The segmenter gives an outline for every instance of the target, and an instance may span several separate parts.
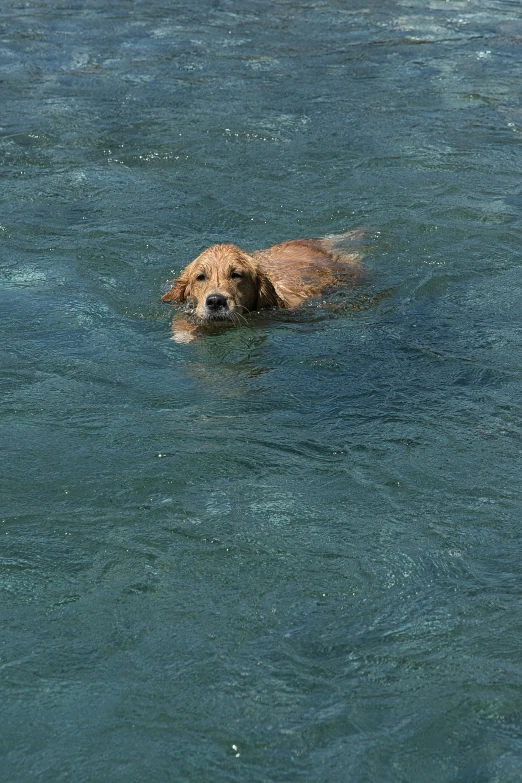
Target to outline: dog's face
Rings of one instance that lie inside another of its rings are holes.
[[[237,315],[259,309],[263,307],[280,305],[281,301],[277,295],[271,282],[261,271],[252,257],[233,244],[213,245],[187,266],[173,286],[162,298],[165,301],[183,302],[188,300],[193,303],[196,315],[200,321],[237,321]]]

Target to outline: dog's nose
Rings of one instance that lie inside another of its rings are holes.
[[[210,294],[206,299],[206,305],[209,310],[213,311],[217,311],[221,309],[227,309],[227,301],[225,296],[221,294]]]

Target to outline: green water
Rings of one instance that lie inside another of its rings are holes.
[[[522,19],[520,3],[507,0],[362,0],[127,2],[29,0],[0,6],[1,325],[0,778],[4,781],[286,783],[516,783],[522,780],[522,490],[522,264]],[[211,242],[232,241],[248,250],[302,236],[318,236],[364,227],[368,278],[357,291],[340,291],[293,312],[275,312],[182,346],[169,339],[173,308],[158,303],[169,279]]]

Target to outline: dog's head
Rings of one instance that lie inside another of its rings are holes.
[[[196,316],[203,321],[231,321],[235,319],[235,315],[274,306],[285,306],[285,302],[278,296],[271,281],[261,269],[252,256],[232,244],[219,244],[207,249],[185,268],[170,290],[161,297],[163,301],[183,303],[188,299],[194,306]]]

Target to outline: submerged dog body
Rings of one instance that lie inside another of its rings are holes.
[[[356,231],[319,240],[307,239],[288,241],[263,250],[248,253],[233,244],[220,244],[211,246],[186,267],[170,289],[162,297],[162,301],[182,303],[188,301],[192,303],[197,321],[201,324],[222,321],[236,321],[245,313],[271,307],[294,308],[305,299],[320,295],[324,289],[336,283],[341,277],[361,275],[360,256],[357,252],[344,250],[339,245],[362,238],[362,232]]]

